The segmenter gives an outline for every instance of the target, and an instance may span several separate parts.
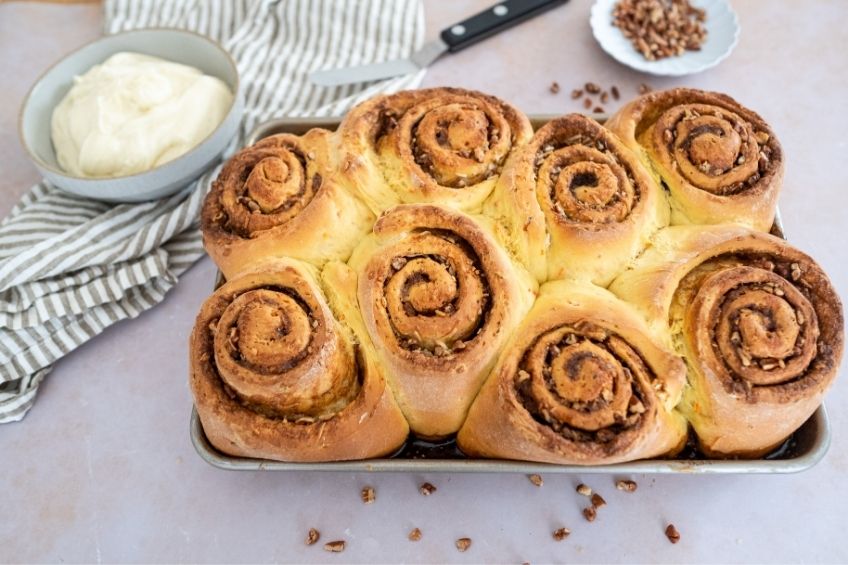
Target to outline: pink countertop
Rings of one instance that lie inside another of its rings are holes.
[[[405,562],[702,562],[848,562],[848,410],[848,372],[843,362],[843,375],[828,397],[834,442],[825,460],[809,472],[788,476],[634,476],[640,487],[634,495],[617,492],[610,476],[545,476],[544,487],[536,488],[522,475],[247,473],[224,472],[208,466],[194,452],[188,437],[187,337],[200,304],[211,289],[215,268],[206,258],[193,268],[160,306],[134,320],[119,323],[60,362],[44,384],[35,407],[22,423],[0,426],[0,561]],[[788,160],[781,206],[790,240],[819,259],[843,297],[848,297],[848,270],[843,233],[846,220],[848,101],[848,4],[842,0],[815,0],[790,7],[778,2],[734,2],[743,32],[735,52],[717,68],[692,77],[662,80],[637,74],[609,59],[594,42],[588,24],[590,0],[573,0],[565,6],[432,66],[423,84],[472,87],[501,96],[529,113],[578,111],[568,92],[587,81],[618,86],[626,99],[644,81],[656,88],[685,85],[725,91],[761,113],[780,135]],[[19,146],[16,133],[17,110],[27,89],[47,66],[66,52],[100,33],[100,8],[96,5],[71,6],[0,2],[0,217],[38,177]],[[492,3],[488,0],[429,1],[425,5],[430,33]],[[594,523],[585,522],[580,512],[586,501],[573,490],[583,480],[609,501]],[[346,539],[347,551],[337,556],[303,544],[308,528],[319,528],[323,540]],[[374,485],[378,501],[366,507],[358,498],[361,486]],[[673,522],[682,534],[680,543],[672,546],[662,533],[667,522]],[[432,497],[420,497],[416,486],[427,479],[439,488]],[[573,530],[566,542],[553,542],[551,532],[562,525]],[[470,551],[458,554],[453,541],[461,536],[474,539]],[[406,537],[412,526],[422,529],[423,540],[412,544]],[[557,96],[547,90],[553,80],[562,86]]]

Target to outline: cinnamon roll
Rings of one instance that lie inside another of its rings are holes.
[[[509,335],[529,309],[534,299],[535,282],[525,270],[514,263],[498,243],[494,225],[490,220],[431,205],[402,205],[383,214],[376,222],[373,233],[353,253],[349,264],[358,272],[358,301],[365,322],[399,403],[413,431],[419,436],[432,439],[446,437],[458,430],[473,399]]]
[[[713,456],[759,457],[781,443],[815,411],[836,376],[843,348],[843,320],[841,304],[829,280],[814,260],[780,239],[739,226],[728,225],[708,227],[681,226],[664,229],[634,267],[620,276],[609,288],[641,309],[657,330],[687,360],[689,385],[681,408],[694,427],[704,452]]]
[[[437,203],[476,213],[491,191],[506,159],[514,149],[528,142],[533,133],[529,120],[523,113],[497,98],[477,92],[453,88],[436,88],[402,92],[373,98],[353,108],[339,127],[342,178],[377,214],[400,203]]]
[[[314,129],[301,136],[281,134],[266,138],[236,154],[227,162],[206,198],[201,216],[204,246],[227,279],[265,259],[287,256],[310,262],[319,266],[330,260],[346,260],[359,240],[370,230],[374,217],[367,207],[339,184],[335,179],[332,134],[324,130]]]
[[[642,250],[651,234],[668,223],[668,205],[661,191],[633,154],[616,137],[592,119],[576,114],[572,114],[551,121],[537,131],[530,143],[513,154],[504,169],[494,193],[485,206],[485,211],[507,226],[512,234],[508,243],[539,281],[568,278],[584,280],[605,286]]]
[[[358,339],[351,328],[356,326],[357,310],[343,304],[355,304],[355,279],[330,266],[323,280],[328,295],[335,296],[342,308],[340,316],[330,308],[313,267],[290,258],[267,263],[260,269],[244,272],[221,286],[202,306],[190,339],[190,384],[203,428],[211,443],[220,451],[232,455],[298,462],[364,459],[389,454],[404,443],[409,429],[384,379],[382,370],[375,361],[368,342]],[[353,324],[342,324],[340,317]]]
[[[650,166],[671,193],[672,224],[702,224],[741,223],[760,231],[769,231],[773,223],[778,195],[783,181],[784,163],[781,146],[768,124],[756,113],[744,107],[727,95],[684,88],[649,93],[622,107],[605,125],[615,133]]]
[[[459,447],[473,457],[503,458],[562,464],[608,464],[675,453],[684,445],[687,432],[686,420],[674,409],[680,399],[685,381],[685,369],[681,360],[657,343],[636,311],[607,291],[593,285],[568,281],[555,281],[542,286],[538,300],[511,340],[473,404],[458,437]]]

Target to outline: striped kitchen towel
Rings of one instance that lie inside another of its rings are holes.
[[[215,168],[174,196],[147,203],[114,205],[67,195],[43,181],[30,190],[0,225],[0,423],[19,421],[33,405],[39,385],[58,359],[120,320],[133,318],[160,302],[181,276],[203,254],[198,219],[204,196],[217,172]],[[337,115],[374,94],[416,87],[424,72],[372,84],[322,88],[310,84],[305,76],[314,69],[376,62],[410,55],[423,42],[424,22],[420,0],[107,0],[104,5],[106,34],[142,27],[171,27],[189,29],[210,36],[224,46],[238,62],[246,108],[241,130],[230,151],[260,122],[275,116]]]

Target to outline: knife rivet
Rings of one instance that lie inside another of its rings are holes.
[[[502,5],[498,5],[493,8],[493,11],[494,15],[499,16],[504,16],[508,13],[508,9],[506,6]]]
[[[453,35],[458,35],[456,36],[462,35],[466,32],[466,28],[462,25],[455,25],[450,30]]]

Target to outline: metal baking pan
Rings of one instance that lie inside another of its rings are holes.
[[[633,461],[629,463],[596,466],[556,465],[521,461],[474,459],[466,458],[458,449],[453,441],[431,444],[411,438],[398,452],[387,458],[345,462],[315,463],[291,463],[232,456],[220,452],[208,441],[196,410],[192,409],[190,424],[190,436],[197,453],[212,466],[225,470],[300,471],[413,472],[552,473],[613,474],[664,473],[720,474],[753,473],[794,473],[810,469],[823,458],[830,446],[831,434],[825,406],[821,405],[811,417],[777,449],[760,460],[704,459],[691,444],[677,458]],[[340,118],[279,118],[260,124],[245,141],[245,145],[250,145],[267,136],[279,133],[301,134],[314,127],[336,130]],[[535,129],[557,116],[553,115],[535,115],[530,117]],[[771,233],[785,238],[779,211]],[[599,121],[604,122],[604,116],[593,116]],[[220,275],[215,287],[221,283]]]

